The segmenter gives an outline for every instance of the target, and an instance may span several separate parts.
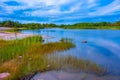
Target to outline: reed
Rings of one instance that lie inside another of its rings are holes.
[[[32,37],[28,37],[23,39],[17,40],[9,40],[11,41],[0,40],[0,72],[8,72],[12,75],[9,78],[9,80],[16,80],[20,79],[20,77],[26,74],[39,70],[46,70],[46,67],[44,67],[48,64],[45,62],[47,62],[44,55],[46,54],[53,53],[57,51],[61,51],[66,50],[70,48],[76,46],[72,43],[68,42],[58,42],[52,43],[42,44],[42,37],[38,36],[34,36]],[[35,62],[36,61],[38,62]]]
[[[76,58],[78,57],[66,56],[62,56],[52,55],[46,59],[49,59],[47,60],[50,68],[54,70],[54,69],[59,70],[73,70],[81,72],[85,72],[99,75],[103,75],[107,72],[105,68],[95,63],[91,62],[87,60],[81,59]]]
[[[16,57],[17,56],[26,54],[29,47],[33,44],[39,44],[37,43],[41,44],[42,42],[42,37],[38,36],[34,36],[32,37],[28,37],[24,39],[16,40],[4,41],[6,40],[0,40],[0,65],[3,61],[4,62],[8,60],[10,60]]]

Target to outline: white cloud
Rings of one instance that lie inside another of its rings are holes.
[[[48,6],[53,5],[51,6],[57,7],[47,11],[44,11],[43,12],[47,13],[51,13],[49,14],[54,13],[55,13],[55,14],[59,12],[59,8],[62,7],[60,6],[68,3],[73,1],[71,0],[72,1],[68,0],[59,0],[61,1],[55,0],[50,1],[52,0],[12,0],[17,2],[23,4],[24,5],[16,6],[9,6],[5,4],[3,4],[3,2],[8,1],[10,0],[1,0],[0,3],[1,7],[5,8],[4,9],[4,11],[5,9],[8,14],[11,13],[16,10],[21,10],[31,8],[31,9],[35,8],[33,9],[38,8],[39,8],[43,6]],[[35,12],[33,10],[33,14],[37,14],[37,12],[41,12],[43,10],[39,10]]]
[[[113,14],[115,13],[113,12],[120,11],[120,0],[115,0],[109,4],[108,4],[104,6],[102,6],[98,5],[103,3],[98,3],[98,0],[0,0],[0,7],[4,8],[2,9],[4,10],[0,10],[0,16],[1,14],[4,15],[9,15],[14,13],[14,14],[24,17],[48,17],[52,20],[51,21],[59,20],[63,19],[62,20],[76,19],[89,17],[98,16]],[[14,6],[5,4],[6,3],[3,3],[7,1],[17,1],[15,2],[19,3],[23,5]],[[24,14],[17,14],[13,11],[17,11],[18,10],[25,10],[21,12]],[[66,5],[69,8],[67,9],[66,10]],[[32,9],[30,10],[26,11],[28,10],[26,9]],[[63,9],[65,10],[62,10]]]
[[[42,3],[46,5],[58,5],[65,4],[71,1],[67,0],[58,0],[60,1],[56,0],[18,0],[20,1],[16,1],[19,2],[24,3],[29,6],[34,6],[39,4]]]
[[[97,15],[98,16],[104,15],[108,15],[117,11],[120,10],[120,0],[114,0],[112,3],[102,7],[96,8],[96,11],[94,12],[89,13],[90,16],[96,15],[95,16]]]
[[[33,16],[53,16],[54,14],[54,16],[67,14],[70,13],[72,13],[81,9],[81,7],[82,3],[79,3],[77,4],[69,9],[69,10],[62,11],[60,10],[61,6],[55,6],[51,9],[47,10],[38,10],[34,11],[31,13],[30,13],[32,17]],[[28,15],[29,13],[30,12],[27,13]]]
[[[95,0],[89,0],[87,1],[88,3],[88,8],[94,7],[97,6],[97,1]]]
[[[86,10],[97,5],[96,0],[83,0],[85,1],[81,0],[80,1],[76,0],[70,0],[72,1],[68,0],[63,0],[57,1],[59,0],[53,0],[52,2],[49,0],[42,0],[41,2],[41,0],[37,3],[43,3],[47,5],[45,6],[51,5],[55,6],[54,7],[48,10],[41,10],[41,9],[31,12],[33,13],[25,12],[26,13],[32,16],[39,16],[37,17],[42,16],[49,16],[56,15],[54,16],[59,15],[61,15],[73,13],[77,11],[81,13],[82,12],[83,14],[82,10]],[[66,5],[70,3],[74,3],[71,5],[67,5],[71,7],[70,8],[69,10],[62,11],[59,9],[63,6],[61,5]],[[34,4],[33,2],[32,5]]]

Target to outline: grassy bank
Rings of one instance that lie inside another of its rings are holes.
[[[48,55],[52,54],[58,51],[62,51],[67,50],[75,46],[72,42],[67,39],[63,39],[59,42],[56,42],[52,43],[42,44],[42,37],[38,36],[34,36],[32,37],[28,37],[23,39],[17,40],[6,41],[4,40],[0,40],[0,72],[9,72],[10,74],[10,76],[5,80],[20,80],[20,78],[28,74],[32,74],[36,72],[37,71],[57,70],[59,70],[61,68],[68,66],[73,68],[80,69],[84,71],[90,71],[96,73],[103,73],[104,71],[104,69],[103,69],[96,64],[92,63],[91,63],[88,61],[80,60],[76,58],[69,57],[64,57],[58,58],[56,55],[54,58],[54,56],[50,58]]]

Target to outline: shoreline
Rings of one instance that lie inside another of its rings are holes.
[[[9,30],[10,30],[15,28],[5,27],[0,27],[0,31]]]
[[[23,38],[35,36],[35,34],[24,34],[19,32],[15,33],[16,32],[11,32],[1,31],[0,34],[0,39],[6,40],[10,40],[21,39]],[[53,38],[55,37],[47,36],[40,35],[41,37],[45,39],[49,38]]]
[[[6,40],[10,40],[21,39],[27,37],[36,36],[32,34],[26,34],[18,33],[10,32],[6,32],[2,31],[1,33],[0,31],[0,39]]]
[[[21,39],[23,38],[35,36],[35,34],[26,34],[19,32],[10,32],[6,30],[13,30],[15,28],[4,27],[0,27],[0,39],[6,40],[10,40]],[[53,38],[55,37],[41,35],[43,39],[44,38],[45,39],[49,38]]]

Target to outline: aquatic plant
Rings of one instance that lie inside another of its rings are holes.
[[[69,70],[67,71],[73,70],[81,72],[85,72],[99,75],[102,75],[106,73],[106,69],[95,63],[91,62],[87,60],[81,59],[76,58],[78,57],[66,56],[62,56],[52,55],[47,58],[49,60],[47,60],[49,65],[51,65],[49,67],[54,70],[54,69],[59,70]]]

